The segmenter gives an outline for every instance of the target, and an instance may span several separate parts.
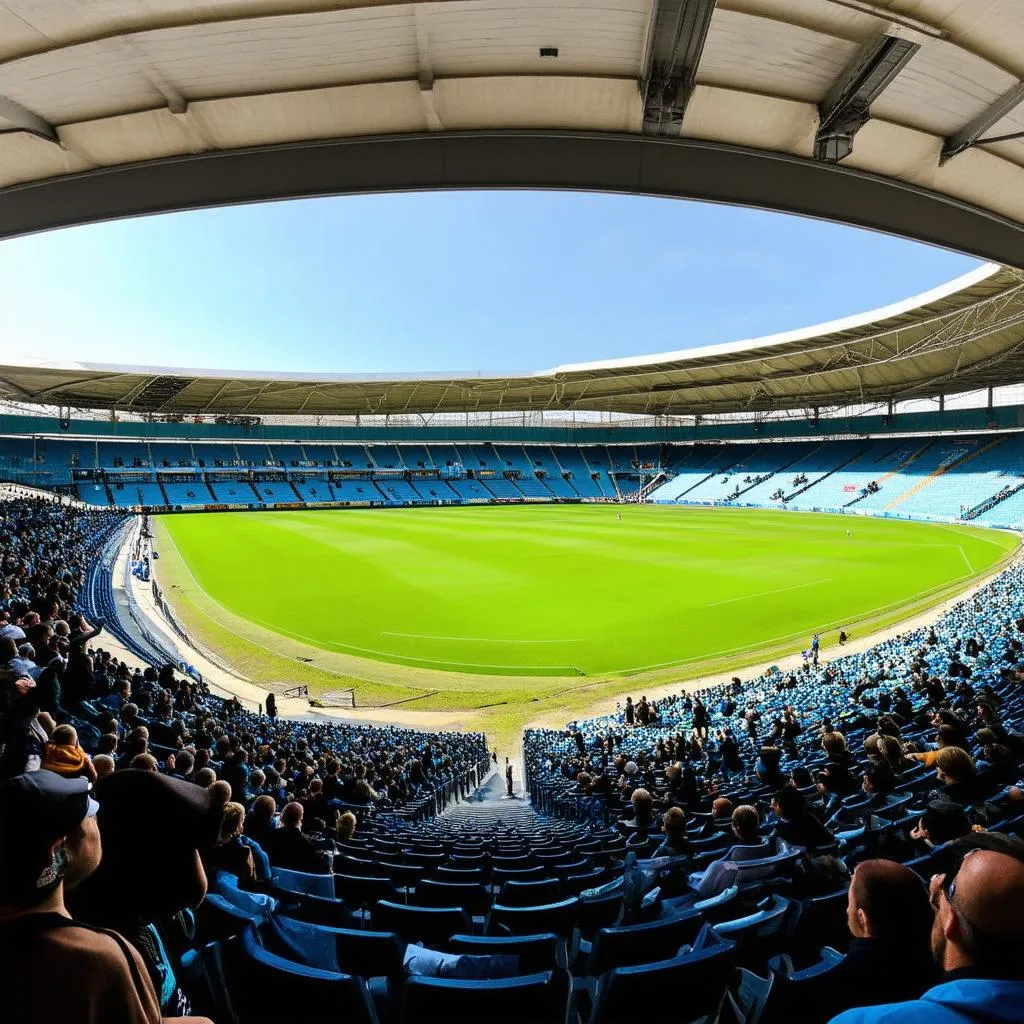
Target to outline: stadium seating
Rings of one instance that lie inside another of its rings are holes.
[[[77,497],[90,505],[187,507],[204,504],[289,504],[298,502],[372,505],[469,504],[496,501],[646,501],[658,504],[729,504],[805,510],[850,510],[866,514],[976,522],[980,525],[1012,527],[1024,522],[1024,442],[1019,435],[959,435],[954,438],[936,438],[660,445],[528,445],[500,444],[362,445],[153,442],[79,442],[51,439],[0,441],[0,469],[13,479],[58,487],[73,483]],[[270,481],[250,480],[239,469],[279,471]],[[190,468],[199,487],[181,487],[181,470]],[[327,470],[344,470],[344,476],[326,477]]]
[[[409,470],[426,469],[434,468],[434,464],[429,451],[425,445],[403,445],[399,449],[403,465]]]
[[[421,496],[411,484],[403,479],[387,478],[379,478],[375,481],[378,489],[384,496],[386,503],[397,506],[418,503],[423,500]]]
[[[258,500],[266,504],[277,503],[293,503],[300,500],[295,490],[291,484],[280,481],[265,481],[253,481],[252,488],[256,493]]]
[[[162,488],[167,498],[167,503],[172,506],[183,506],[213,504],[218,500],[205,484],[197,480],[186,482],[171,481],[166,479],[161,481]]]
[[[384,504],[386,499],[384,495],[375,487],[371,481],[340,479],[331,484],[336,500],[343,503],[358,504]]]
[[[233,444],[205,443],[192,446],[195,456],[201,468],[230,467],[238,465],[240,461],[238,454]]]
[[[220,479],[211,477],[209,486],[217,502],[236,504],[244,504],[257,503],[260,499],[253,488],[247,481],[234,479]]]

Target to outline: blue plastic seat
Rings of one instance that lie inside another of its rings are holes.
[[[532,867],[536,863],[532,856],[528,854],[507,856],[495,854],[491,859],[493,868],[512,869],[520,869]]]
[[[239,1024],[318,1024],[330,1020],[344,1020],[349,1024],[377,1024],[378,1018],[365,982],[361,977],[306,967],[269,952],[258,943],[254,930],[250,928],[224,951],[223,960],[226,986]]]
[[[442,866],[438,868],[433,877],[437,882],[451,882],[474,883],[482,884],[486,881],[485,874],[482,868],[459,868]]]
[[[587,974],[600,975],[613,968],[655,962],[675,957],[683,945],[693,945],[703,926],[705,920],[699,911],[690,911],[681,915],[663,918],[646,923],[599,929],[594,937],[587,966]]]
[[[548,971],[542,973],[498,980],[468,981],[428,977],[411,977],[407,980],[402,1019],[413,1024],[451,1024],[455,1022],[529,1022],[533,1024],[564,1024],[568,1021],[571,986],[567,971]]]
[[[687,1021],[717,1014],[736,964],[736,945],[730,941],[723,941],[711,934],[699,948],[680,956],[649,964],[616,968],[601,976],[597,983],[589,1024],[614,1024],[635,1020],[644,1007],[679,1007],[685,1011]]]
[[[540,881],[506,881],[501,887],[499,900],[502,905],[515,907],[534,906],[555,902],[559,900],[562,894],[562,888],[558,879],[551,878]]]
[[[421,941],[432,948],[445,949],[450,935],[471,932],[471,921],[469,915],[459,906],[441,908],[404,905],[382,900],[371,909],[371,921],[375,930],[394,932],[408,942]]]
[[[737,919],[716,924],[713,929],[720,937],[730,939],[736,943],[739,950],[738,954],[741,965],[755,964],[780,951],[779,947],[784,943],[787,927],[794,920],[800,906],[796,902],[777,895],[768,899],[763,907],[756,912]]]
[[[584,890],[596,888],[608,880],[608,871],[604,868],[596,868],[579,874],[572,874],[560,879],[561,887],[564,894],[579,896]]]
[[[342,899],[324,898],[316,896],[303,895],[290,902],[280,911],[298,920],[333,927],[347,927],[352,925],[354,915]]]
[[[204,943],[223,939],[242,934],[252,923],[252,916],[234,905],[227,900],[213,893],[208,893],[196,911],[197,937]]]
[[[409,903],[422,907],[460,907],[471,915],[485,915],[489,910],[492,902],[490,894],[483,884],[452,882],[429,879],[423,879],[417,885],[415,891],[409,898]]]
[[[526,935],[550,932],[565,938],[571,936],[576,924],[576,914],[579,903],[578,898],[572,897],[558,902],[538,906],[512,907],[496,904],[492,907],[487,926],[487,933],[493,935]]]
[[[354,907],[369,907],[380,900],[393,898],[396,894],[394,883],[387,877],[358,877],[335,873],[333,877],[334,895]]]
[[[519,974],[534,974],[565,967],[565,945],[562,939],[551,933],[534,935],[518,936],[487,936],[453,935],[449,943],[450,952],[474,955],[513,955],[519,957]]]
[[[763,1024],[788,1024],[796,1019],[811,1024],[824,1024],[839,1012],[857,1000],[855,994],[848,991],[837,990],[831,974],[845,958],[833,948],[821,949],[820,960],[800,971],[789,972],[784,970],[775,972],[773,985],[761,1018]]]
[[[282,889],[297,893],[330,898],[334,897],[335,893],[331,875],[302,872],[276,867],[271,867],[271,879],[274,884]]]
[[[826,946],[845,946],[850,938],[847,919],[847,895],[849,891],[845,888],[829,895],[807,899],[800,904],[797,917],[792,927],[791,944],[803,950],[816,951]]]
[[[600,927],[612,927],[621,920],[623,912],[623,901],[621,891],[591,898],[580,898],[577,909],[577,920],[580,933],[584,938],[592,937]]]
[[[739,887],[732,886],[715,896],[704,900],[694,901],[689,909],[699,910],[711,925],[723,920],[728,920],[732,915],[732,907],[739,895]]]
[[[491,871],[492,882],[499,885],[507,881],[538,881],[546,879],[549,873],[544,867],[538,865],[529,867],[513,868],[498,866],[492,866]]]

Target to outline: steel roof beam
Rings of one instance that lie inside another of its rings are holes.
[[[13,126],[12,130],[25,132],[36,137],[60,146],[61,142],[56,128],[40,116],[18,103],[0,95],[0,117],[7,121]]]
[[[995,140],[984,140],[983,135],[1003,119],[1024,101],[1024,80],[1014,86],[957,132],[946,140],[940,156],[940,165],[977,144]]]
[[[833,85],[819,107],[819,123],[814,146],[815,160],[837,164],[852,152],[854,137],[870,117],[870,105],[884,91],[920,48],[920,44],[884,33],[864,44]]]
[[[679,136],[686,109],[695,87],[697,71],[704,48],[715,6],[715,0],[654,0],[641,83],[644,99],[643,134]]]

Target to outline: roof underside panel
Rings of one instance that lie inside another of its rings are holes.
[[[977,221],[974,233],[946,230],[946,217],[910,218],[892,230],[1024,267],[1024,140],[1002,138],[1024,130],[1024,110],[1010,108],[949,158],[946,146],[1024,80],[1024,20],[1017,0],[716,0],[702,40],[664,39],[664,0],[96,0],[3,0],[0,4],[0,236],[104,218],[263,198],[323,194],[331,185],[304,186],[304,171],[283,160],[254,196],[251,167],[234,161],[232,190],[204,171],[214,159],[265,147],[382,137],[417,139],[480,131],[612,133],[647,142],[644,111],[652,109],[652,45],[670,54],[669,66],[658,69],[658,102],[681,112],[679,141],[703,140],[812,162],[814,155],[873,176],[896,197],[905,184],[934,195]],[[596,151],[592,166],[559,176],[539,162],[529,174],[530,150],[523,145],[516,181],[502,176],[507,154],[480,163],[474,175],[424,174],[403,153],[400,170],[384,168],[336,191],[518,185],[650,191],[639,176],[603,167]],[[869,95],[852,94],[850,140],[835,152],[816,143],[819,111],[865,50],[887,36],[913,48],[913,56]],[[823,194],[799,210],[775,189],[756,187],[753,165],[746,180],[721,172],[723,199],[888,229],[885,204],[857,212]],[[711,198],[678,172],[664,175],[658,194]],[[181,165],[186,185],[168,189],[154,161],[203,161],[194,171]],[[122,173],[107,177],[109,197],[97,203],[93,183],[76,192],[74,182],[99,168]]]

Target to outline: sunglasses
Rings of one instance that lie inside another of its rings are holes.
[[[951,905],[955,896],[957,887],[957,877],[965,862],[973,855],[980,851],[976,848],[967,851],[953,870],[942,876],[942,881],[934,888],[931,901],[934,910],[938,911],[938,897],[940,893],[944,894],[947,902]]]

